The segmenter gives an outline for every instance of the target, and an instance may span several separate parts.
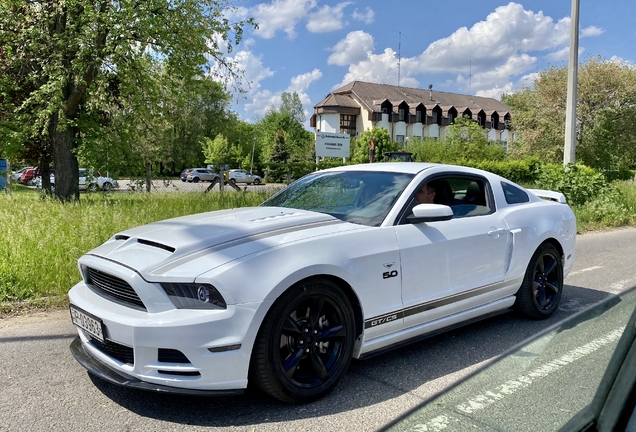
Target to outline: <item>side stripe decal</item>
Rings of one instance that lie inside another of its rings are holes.
[[[388,314],[385,314],[365,320],[365,329],[371,328],[392,322],[398,319],[401,319],[418,314],[447,305],[501,289],[505,285],[502,283],[498,283],[491,285],[463,293],[405,308]]]

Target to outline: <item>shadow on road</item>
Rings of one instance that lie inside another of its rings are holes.
[[[519,343],[546,328],[612,295],[606,292],[566,285],[562,300],[563,305],[578,304],[577,308],[561,308],[549,319],[542,321],[530,321],[511,313],[498,316],[445,333],[363,361],[354,361],[340,385],[325,398],[310,404],[296,406],[284,404],[263,395],[250,387],[243,396],[218,398],[175,396],[127,389],[113,385],[91,376],[91,380],[104,395],[125,408],[141,416],[182,424],[221,427],[258,425],[264,423],[275,423],[322,416],[355,410],[381,403],[411,392],[414,397],[425,399],[439,389],[430,392],[423,386],[439,378],[459,372],[500,355]]]

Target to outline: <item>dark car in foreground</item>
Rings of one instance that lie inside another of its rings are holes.
[[[453,387],[431,398],[382,430],[388,431],[512,431],[516,432],[573,431],[636,431],[636,296],[636,287],[618,296],[611,296],[602,302],[559,323],[517,346]]]

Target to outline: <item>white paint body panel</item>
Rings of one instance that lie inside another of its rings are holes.
[[[251,349],[262,321],[274,301],[295,283],[317,275],[327,275],[352,293],[362,324],[354,358],[463,321],[511,307],[533,251],[545,240],[557,241],[563,251],[566,276],[574,261],[576,222],[568,205],[542,200],[529,192],[530,203],[507,205],[499,176],[468,168],[416,163],[386,163],[335,168],[330,170],[405,172],[414,176],[380,226],[365,226],[342,221],[328,214],[277,207],[242,208],[187,216],[130,229],[117,235],[79,260],[80,270],[88,266],[127,281],[146,306],[147,311],[136,310],[96,294],[83,280],[69,291],[70,302],[104,321],[109,339],[134,349],[134,366],[122,364],[92,347],[80,329],[84,348],[109,367],[148,382],[181,388],[214,390],[246,388]],[[420,184],[431,176],[449,172],[481,175],[490,183],[497,210],[493,214],[412,225],[395,225],[401,210]],[[192,282],[213,284],[228,305],[226,310],[177,310],[159,284],[163,282]],[[169,366],[176,370],[200,372],[200,377],[163,376],[157,371],[168,366],[157,364],[157,348],[180,350],[193,364]],[[221,347],[240,343],[240,349],[212,354],[207,348]],[[398,271],[396,277],[383,277],[387,269]],[[427,309],[429,303],[438,302],[436,307]]]

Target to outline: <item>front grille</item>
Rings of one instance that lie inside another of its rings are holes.
[[[133,288],[125,281],[117,277],[110,275],[99,270],[87,267],[86,272],[87,278],[86,282],[89,287],[108,298],[113,299],[126,305],[133,307],[137,309],[146,310],[145,306]]]
[[[91,337],[90,339],[90,344],[103,353],[125,364],[134,365],[134,352],[133,348],[128,347],[112,341],[108,340],[102,342],[98,340]]]

